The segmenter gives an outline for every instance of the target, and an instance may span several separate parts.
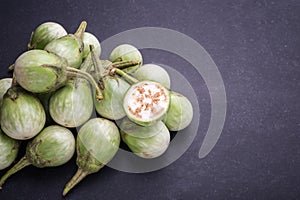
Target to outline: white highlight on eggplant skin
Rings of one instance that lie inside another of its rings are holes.
[[[32,112],[32,110],[30,109],[26,109],[25,105],[23,110],[28,110],[27,114],[29,114],[25,117],[22,117],[22,120],[19,120],[19,118],[18,114],[14,115],[15,120],[12,124],[12,122],[7,120],[3,120],[2,128],[9,136],[13,138],[22,140],[27,139],[29,139],[33,137],[41,131],[45,122],[45,114],[43,113],[40,115],[35,116],[36,113]]]
[[[57,125],[52,125],[54,126],[47,127],[49,128],[44,130],[50,131],[48,133],[49,140],[55,140],[60,143],[59,148],[60,152],[57,160],[61,162],[61,163],[56,164],[59,165],[62,163],[64,163],[71,159],[75,151],[75,139],[72,133],[69,129],[62,127],[61,127]]]
[[[67,33],[65,29],[60,25],[54,22],[47,22],[43,24],[47,25],[48,30],[47,33],[50,33],[52,37],[57,38],[62,37],[67,35]]]

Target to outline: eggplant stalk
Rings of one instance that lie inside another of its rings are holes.
[[[142,63],[138,61],[128,61],[124,60],[126,61],[120,61],[112,63],[112,67],[120,69],[125,69],[129,67],[136,66],[134,65],[139,65]]]
[[[125,72],[118,68],[113,68],[110,70],[110,74],[112,75],[117,74],[122,77],[130,84],[131,84],[131,85],[139,82],[140,81],[135,78],[129,75]]]
[[[0,180],[0,189],[2,189],[2,186],[9,177],[19,171],[27,166],[31,165],[31,163],[27,158],[25,155],[21,160],[8,171],[4,174]]]
[[[82,39],[83,35],[83,33],[84,33],[87,26],[87,22],[86,21],[82,21],[79,26],[75,33],[74,34],[75,36],[81,39]]]
[[[76,173],[70,181],[68,182],[63,191],[63,196],[67,196],[65,195],[74,187],[82,180],[88,175],[91,174],[86,171],[80,168],[79,167]]]
[[[91,84],[96,90],[97,96],[97,100],[102,100],[103,98],[102,92],[101,91],[99,87],[92,76],[89,73],[85,72],[82,71],[71,67],[67,67],[66,69],[68,73],[72,75],[73,74],[75,73],[82,77],[85,77]]]

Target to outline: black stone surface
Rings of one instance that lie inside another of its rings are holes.
[[[194,72],[187,62],[170,53],[151,50],[142,51],[146,61],[167,64],[181,70],[190,81],[198,95],[201,113],[200,127],[196,138],[188,150],[178,160],[162,170],[141,174],[125,173],[106,167],[96,174],[89,176],[64,199],[76,200],[83,199],[300,199],[300,95],[299,91],[300,83],[300,4],[298,0],[273,1],[263,0],[259,1],[243,0],[197,0],[150,1],[146,0],[118,1],[75,1],[30,1],[2,0],[0,8],[1,43],[0,56],[1,78],[9,76],[6,69],[26,48],[32,30],[44,21],[56,21],[63,25],[70,32],[74,32],[80,21],[84,19],[88,22],[88,31],[93,33],[102,41],[115,34],[129,29],[148,26],[169,28],[184,33],[199,42],[209,53],[218,67],[225,83],[228,110],[224,129],[219,141],[211,153],[203,159],[198,159],[198,153],[209,123],[210,115],[210,102],[208,91],[202,78]],[[0,192],[0,200],[29,199],[63,199],[61,193],[64,185],[76,170],[75,159],[62,167],[40,169],[28,167],[11,177]],[[4,174],[4,169],[0,174]]]

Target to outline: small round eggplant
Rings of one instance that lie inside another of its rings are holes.
[[[71,128],[72,127],[77,127],[81,125],[87,121],[91,117],[93,110],[93,98],[91,90],[89,85],[87,81],[83,79],[78,78],[74,80],[69,80],[67,84],[63,87],[56,91],[51,97],[49,103],[49,108],[50,114],[53,120],[57,123],[63,126]]]
[[[51,91],[56,89],[64,84],[67,80],[67,74],[66,67],[67,69],[67,64],[65,60],[53,54],[43,50],[31,50],[26,52],[19,56],[15,62],[14,71],[17,82],[25,89],[31,92],[38,93],[42,93]]]
[[[38,98],[37,98],[20,87],[11,87],[3,97],[3,103],[1,109],[1,128],[9,137],[20,140],[26,140],[31,138],[37,135],[43,128],[45,124],[46,118],[45,112],[43,107]]]
[[[77,158],[76,162],[78,167],[78,169],[76,173],[71,180],[67,183],[63,192],[64,196],[77,184],[84,178],[88,175],[97,172],[109,162],[114,156],[118,150],[120,142],[120,138],[119,131],[116,125],[112,122],[106,119],[102,118],[94,118],[85,123],[80,129],[77,136],[77,142],[76,146],[77,152]]]
[[[52,53],[48,52],[44,50],[31,50],[24,53],[18,57],[15,63],[14,70],[15,76],[18,83],[25,89],[31,92],[36,93],[44,93],[48,92],[53,91],[66,84],[67,80],[71,78],[77,77],[84,78],[89,81],[92,86],[96,89],[97,95],[97,99],[102,99],[102,95],[100,89],[98,85],[90,74],[68,66],[66,60]]]
[[[178,131],[183,129],[187,127],[191,122],[193,118],[193,108],[191,103],[186,97],[181,94],[172,91],[170,97],[171,95],[171,99],[170,106],[167,113],[166,118],[163,120],[170,131]]]
[[[132,151],[138,156],[144,158],[155,158],[161,155],[165,152],[169,145],[170,141],[170,134],[168,129],[162,121],[159,122],[151,126],[146,127],[140,126],[132,122],[125,117],[120,124],[120,132],[123,140]]]
[[[140,81],[142,81],[147,80],[157,82],[169,89],[170,89],[170,79],[169,75],[166,70],[158,65],[154,64],[145,64],[138,68],[132,75]]]
[[[93,45],[95,53],[99,59],[101,52],[101,46],[99,40],[92,34],[88,32],[84,32],[82,40],[84,45],[83,52],[83,58],[86,58],[90,52],[90,45]]]
[[[67,33],[65,29],[59,24],[55,22],[45,22],[38,26],[32,34],[29,42],[28,47],[29,50],[34,49],[44,49],[47,44],[54,40],[64,36],[68,34]]]
[[[127,82],[120,78],[116,78],[108,76],[107,76],[103,78],[103,81],[105,88],[102,89],[103,99],[100,101],[95,101],[95,106],[97,113],[101,115],[103,117],[113,120],[117,120],[123,118],[126,114],[122,106],[123,99],[125,95],[126,92],[130,86]]]
[[[69,66],[75,68],[79,68],[82,62],[83,56],[83,48],[84,48],[82,40],[83,34],[85,30],[86,26],[86,22],[84,20],[80,25],[78,29],[75,34],[69,34],[63,37],[53,40],[45,46],[44,50],[48,51],[66,59]]]
[[[110,55],[109,60],[113,62],[128,61],[137,61],[139,64],[129,67],[123,70],[125,72],[129,73],[133,73],[138,67],[142,65],[143,60],[142,55],[139,50],[135,47],[129,44],[122,44],[113,49]]]
[[[16,164],[8,171],[3,176],[0,180],[0,189],[4,183],[9,177],[25,167],[29,165],[32,165],[39,168],[50,167],[54,167],[59,166],[64,164],[70,160],[74,154],[75,150],[75,139],[71,131],[66,128],[56,125],[52,125],[42,130],[40,134],[27,144],[25,156]]]

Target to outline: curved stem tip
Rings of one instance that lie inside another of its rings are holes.
[[[85,171],[80,168],[79,167],[76,173],[72,178],[66,185],[63,191],[63,196],[67,196],[65,195],[74,187],[83,179],[89,174],[89,173]]]
[[[9,177],[19,171],[25,167],[29,165],[31,165],[31,164],[27,159],[25,155],[20,161],[16,164],[8,171],[1,177],[0,182],[0,189],[2,189],[2,186]]]
[[[81,39],[82,39],[83,35],[83,34],[85,31],[87,26],[87,22],[86,21],[82,21],[78,28],[74,34],[75,36]]]

